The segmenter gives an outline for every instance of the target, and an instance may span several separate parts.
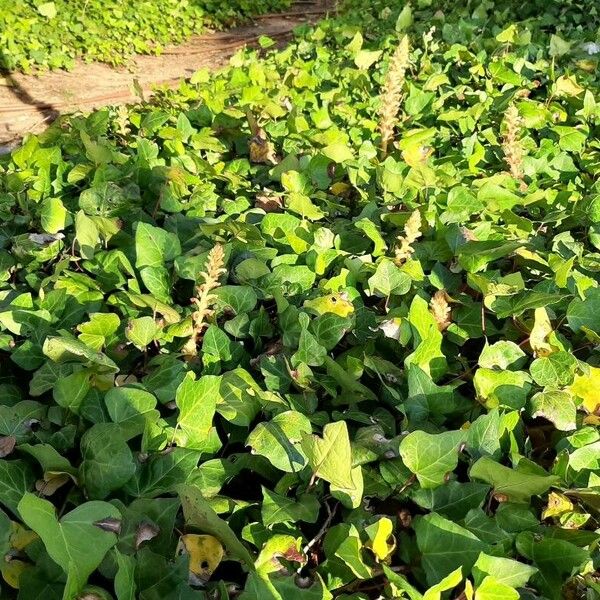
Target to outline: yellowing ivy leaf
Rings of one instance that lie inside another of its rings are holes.
[[[360,50],[353,59],[357,67],[362,70],[366,70],[378,61],[382,54],[382,51],[378,51]]]
[[[20,578],[24,571],[31,566],[27,563],[17,559],[13,559],[6,562],[2,562],[0,569],[4,581],[11,587],[15,589],[20,589]]]
[[[378,561],[385,561],[395,549],[396,545],[396,541],[393,535],[393,523],[389,518],[383,517],[376,522],[368,526],[365,531],[369,537],[369,541],[364,545],[371,549]]]
[[[56,6],[54,2],[48,2],[41,4],[37,7],[40,14],[45,17],[49,19],[56,18],[57,12]]]
[[[428,589],[424,595],[422,600],[440,600],[443,592],[450,590],[457,586],[462,580],[462,567],[459,567],[444,578],[437,584]]]
[[[354,307],[349,298],[348,294],[344,292],[340,292],[305,301],[303,307],[318,315],[322,315],[328,313],[332,313],[345,318],[354,312]]]
[[[581,375],[576,375],[574,381],[568,389],[571,393],[577,396],[583,400],[582,406],[589,414],[597,413],[600,409],[600,368],[589,366],[589,371]]]
[[[190,577],[192,581],[196,580],[200,583],[208,581],[224,557],[224,550],[222,544],[216,537],[209,535],[186,534],[181,536],[177,550],[177,554],[186,554],[189,558],[189,565]]]
[[[534,325],[530,334],[530,346],[537,356],[547,356],[556,350],[548,343],[547,339],[553,330],[548,314],[545,308],[541,307],[534,310]]]
[[[21,551],[37,538],[39,537],[34,531],[30,530],[16,522],[11,522],[10,546],[17,551]]]
[[[574,504],[564,495],[554,491],[549,493],[547,505],[542,514],[542,519],[546,519],[550,517],[555,517],[574,510]]]
[[[554,85],[555,89],[556,96],[576,96],[580,94],[584,91],[584,88],[579,85],[574,77],[563,75],[557,79]]]

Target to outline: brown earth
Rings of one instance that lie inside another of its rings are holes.
[[[27,133],[41,131],[60,114],[91,110],[103,106],[134,101],[139,97],[134,87],[137,82],[147,98],[156,86],[177,86],[182,79],[189,77],[197,70],[204,67],[217,68],[226,64],[229,58],[242,46],[255,47],[260,36],[269,36],[281,44],[290,39],[294,28],[302,24],[316,21],[332,10],[336,2],[332,0],[298,0],[287,13],[258,16],[251,23],[222,32],[214,32],[194,37],[182,45],[167,47],[161,56],[135,56],[127,68],[116,69],[101,63],[85,64],[81,60],[71,72],[56,71],[35,75],[12,74],[0,76],[0,144],[7,146],[14,144]]]

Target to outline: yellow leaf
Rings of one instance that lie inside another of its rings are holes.
[[[583,400],[583,407],[589,414],[596,414],[600,412],[600,368],[588,366],[589,371],[581,375],[576,375],[573,384],[568,388],[570,392]]]
[[[380,520],[366,528],[366,532],[370,539],[365,545],[372,550],[378,561],[384,561],[395,550],[396,542],[393,534],[393,522],[388,518],[383,516]]]
[[[466,599],[467,600],[473,600],[474,594],[473,585],[469,579],[465,580],[465,587],[464,592]]]
[[[342,317],[347,317],[354,312],[354,307],[349,298],[348,294],[344,292],[340,292],[314,299],[305,301],[304,307],[319,315],[327,313],[333,313]]]
[[[419,167],[423,165],[432,154],[434,149],[429,146],[420,144],[411,144],[402,151],[402,157],[407,164],[412,167]]]
[[[588,415],[583,418],[583,424],[587,425],[596,426],[600,426],[600,416],[594,415]]]
[[[189,562],[190,580],[194,582],[199,583],[208,581],[221,562],[224,556],[224,550],[222,545],[216,537],[209,535],[186,534],[181,536],[177,550],[177,554],[185,554],[189,556]]]
[[[36,490],[44,496],[51,496],[61,487],[71,480],[71,476],[67,473],[51,472],[45,472],[43,478],[37,481],[36,482]]]
[[[595,72],[597,68],[597,61],[590,59],[583,59],[576,62],[577,67],[582,70],[591,73]]]
[[[11,522],[10,545],[12,549],[19,551],[23,550],[25,548],[39,536],[36,533],[28,529],[16,522]]]
[[[532,350],[539,356],[545,357],[556,351],[547,341],[548,336],[553,332],[553,329],[546,309],[542,307],[535,310],[534,326],[531,331],[529,340]]]
[[[575,77],[567,76],[563,75],[556,80],[555,85],[555,91],[556,95],[561,96],[577,96],[585,90],[576,81]]]
[[[542,519],[545,519],[549,517],[555,517],[574,510],[574,505],[565,495],[555,492],[550,492],[546,509],[542,512]]]
[[[3,563],[0,568],[3,578],[9,586],[15,589],[19,589],[19,581],[22,574],[30,565],[29,564],[19,560],[14,559]]]
[[[456,587],[462,580],[462,567],[458,567],[457,569],[448,575],[438,583],[427,590],[423,596],[423,600],[441,600],[443,593]]]
[[[331,186],[330,190],[333,195],[340,197],[345,196],[352,190],[352,186],[346,183],[342,182],[336,182]]]

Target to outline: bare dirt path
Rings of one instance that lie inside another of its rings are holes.
[[[133,86],[136,80],[147,98],[155,86],[176,86],[184,78],[189,77],[201,67],[217,68],[224,65],[239,48],[245,46],[257,46],[260,36],[268,36],[282,44],[291,37],[293,29],[302,24],[316,21],[333,8],[335,0],[298,0],[287,13],[267,15],[255,18],[251,23],[223,32],[209,33],[194,37],[182,45],[167,47],[161,56],[136,56],[127,68],[116,69],[100,63],[86,64],[80,61],[72,72],[58,71],[49,72],[36,76],[16,73],[0,77],[0,144],[9,145],[16,143],[25,133],[41,131],[60,114],[89,110],[108,105],[130,102],[138,98]]]

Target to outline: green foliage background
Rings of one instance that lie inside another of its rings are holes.
[[[98,61],[116,65],[124,64],[133,54],[159,54],[165,45],[182,42],[194,34],[202,33],[207,28],[220,29],[253,16],[283,9],[290,5],[290,0],[229,0],[225,1],[205,0],[58,0],[47,2],[40,0],[0,0],[0,69],[26,71],[41,69],[73,68],[75,58],[82,58],[87,62]]]
[[[221,73],[198,72],[190,81],[150,103],[67,117],[0,160],[0,393],[0,542],[5,580],[11,564],[21,573],[18,598],[157,598],[326,599],[411,598],[598,598],[600,482],[600,277],[598,10],[594,2],[418,2],[409,8],[391,0],[349,1],[339,17],[303,30],[285,51],[238,54]],[[403,33],[410,36],[412,50],[395,140],[385,161],[379,156],[378,110],[389,59]],[[214,534],[226,548],[226,559],[202,590],[188,585],[188,560],[174,551],[183,531]],[[192,358],[189,354],[195,286],[202,284],[207,254],[218,242],[224,246],[227,271],[216,290],[215,310]],[[509,106],[518,109],[523,181],[508,174],[502,145]],[[251,163],[248,114],[253,114],[278,160],[276,165]],[[394,249],[415,209],[423,224],[410,259],[396,264]],[[430,302],[443,289],[451,308],[446,328],[438,326]],[[33,530],[38,537],[21,544],[17,524]]]

